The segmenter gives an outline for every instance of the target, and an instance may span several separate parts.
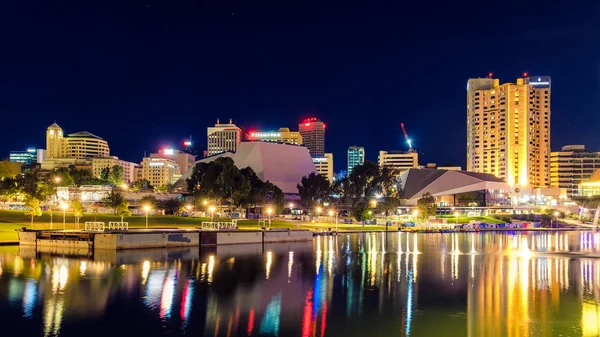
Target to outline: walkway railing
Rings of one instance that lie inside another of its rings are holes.
[[[232,222],[202,222],[202,229],[206,230],[210,230],[233,229],[238,229],[237,222],[238,221],[234,221]]]
[[[103,222],[85,222],[85,226],[84,230],[87,231],[104,231],[105,227],[105,223]]]
[[[109,222],[108,227],[109,230],[128,230],[128,222]]]

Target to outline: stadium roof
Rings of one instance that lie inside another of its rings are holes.
[[[505,181],[490,174],[461,171],[456,171],[432,169],[409,169],[402,174],[401,178],[404,196],[408,200],[407,205],[414,205],[419,198],[425,193],[429,193],[434,197],[438,196],[458,194],[476,191],[487,190],[510,190],[509,186]]]
[[[198,161],[196,163],[206,162],[207,163],[222,157],[231,157],[238,168],[251,167],[262,181],[269,181],[277,186],[286,194],[298,194],[297,184],[301,182],[302,177],[317,171],[311,157],[306,147],[293,145],[267,142],[242,142],[235,153],[227,152],[209,157]],[[175,183],[175,187],[183,188],[187,188],[187,180],[190,176],[194,167],[184,173],[180,179]]]

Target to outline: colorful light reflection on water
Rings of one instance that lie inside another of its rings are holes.
[[[201,336],[299,336],[305,337],[348,336],[432,336],[441,335],[474,336],[596,336],[600,334],[600,259],[589,256],[600,256],[600,234],[589,232],[559,232],[555,233],[525,233],[413,234],[403,233],[342,235],[338,237],[318,237],[311,243],[280,244],[252,246],[219,247],[207,252],[190,249],[127,252],[122,255],[81,259],[59,258],[24,250],[16,252],[0,252],[0,308],[8,335],[40,336],[90,336],[123,335],[166,336],[190,335]]]

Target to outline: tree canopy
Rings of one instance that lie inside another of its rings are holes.
[[[118,191],[112,190],[107,196],[103,198],[103,202],[109,207],[113,209],[114,214],[117,214],[117,209],[127,202],[123,195],[123,194]]]
[[[328,199],[331,193],[331,187],[328,180],[319,174],[314,172],[302,178],[301,183],[297,185],[297,186],[301,200],[302,206],[307,209],[310,214],[317,204]]]
[[[417,206],[419,214],[419,218],[426,219],[430,216],[436,216],[437,205],[434,197],[429,193],[424,193],[421,198],[417,200]]]

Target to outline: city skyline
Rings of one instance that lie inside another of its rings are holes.
[[[344,159],[349,145],[365,146],[366,159],[376,162],[379,150],[407,150],[399,123],[404,122],[422,162],[453,163],[466,168],[466,83],[469,78],[484,77],[491,72],[504,83],[526,73],[552,76],[552,151],[569,144],[585,144],[591,151],[600,149],[600,141],[595,135],[595,126],[600,120],[595,99],[599,86],[595,21],[599,8],[565,8],[551,3],[544,7],[543,17],[523,22],[507,9],[491,8],[489,3],[470,7],[450,19],[446,15],[448,7],[425,11],[421,4],[411,4],[413,12],[423,10],[428,15],[400,15],[397,7],[374,6],[340,10],[318,9],[316,17],[304,11],[277,16],[281,9],[223,8],[189,8],[181,4],[151,2],[142,4],[126,3],[80,16],[90,4],[80,4],[82,11],[63,13],[59,23],[51,15],[42,17],[31,12],[30,4],[14,4],[14,14],[3,22],[7,29],[23,28],[22,21],[32,24],[7,40],[7,52],[0,57],[4,75],[0,82],[3,94],[0,106],[5,124],[12,126],[0,135],[0,153],[44,146],[42,131],[55,120],[66,130],[85,130],[101,136],[111,144],[111,152],[132,162],[153,151],[177,145],[190,136],[205,150],[205,130],[217,119],[233,118],[234,123],[258,130],[293,129],[304,118],[317,117],[327,124],[326,151]],[[483,15],[492,21],[502,19],[507,29],[490,41],[487,30],[472,30],[472,19]],[[499,41],[503,47],[481,58],[474,51],[493,48]],[[193,21],[200,9],[205,10],[212,20]],[[539,8],[524,3],[522,11],[536,13]],[[336,160],[335,172],[345,168],[344,160]],[[39,3],[40,12],[51,12],[47,3]],[[216,31],[214,37],[201,32]]]

